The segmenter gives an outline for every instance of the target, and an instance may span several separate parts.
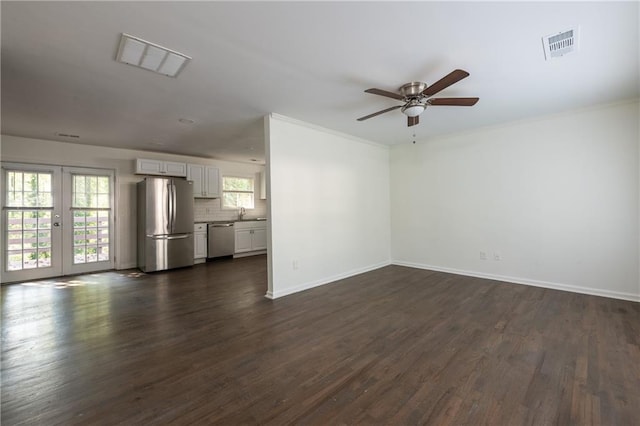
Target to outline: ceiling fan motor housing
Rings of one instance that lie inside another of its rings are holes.
[[[427,88],[427,84],[420,82],[412,82],[404,85],[400,87],[399,92],[407,99],[421,97],[423,91]]]

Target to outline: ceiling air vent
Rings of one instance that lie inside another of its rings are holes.
[[[55,134],[60,137],[70,138],[74,138],[77,139],[81,137],[78,135],[65,133],[59,132]]]
[[[546,36],[542,38],[545,56],[546,60],[548,60],[561,57],[570,53],[577,51],[578,47],[579,35],[579,27],[575,27],[561,32]]]
[[[189,56],[133,36],[123,33],[121,39],[116,57],[116,61],[142,68],[171,77],[176,77],[178,74],[191,59]]]

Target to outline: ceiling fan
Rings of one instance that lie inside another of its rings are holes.
[[[421,82],[413,82],[405,84],[398,89],[400,93],[396,93],[374,88],[367,89],[365,92],[404,101],[404,105],[399,105],[391,107],[357,119],[360,122],[393,110],[400,109],[408,117],[408,127],[419,124],[419,115],[425,110],[427,106],[474,106],[480,98],[475,97],[463,98],[430,98],[435,94],[470,75],[464,70],[456,69],[438,81],[429,86],[425,83]]]

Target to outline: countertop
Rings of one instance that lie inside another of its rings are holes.
[[[198,221],[194,222],[194,224],[217,224],[232,223],[241,222],[262,221],[267,221],[267,218],[244,218],[246,219],[238,220],[230,220]]]

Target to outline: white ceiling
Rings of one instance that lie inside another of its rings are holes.
[[[404,143],[433,136],[640,96],[638,2],[470,2],[373,2],[273,3],[213,2],[2,2],[2,134],[66,141],[55,133],[79,134],[78,143],[130,148],[243,161],[264,160],[262,117],[270,111],[384,144]],[[394,91],[410,80],[431,84],[456,68],[467,70],[470,76],[438,94],[443,97],[480,96],[476,107],[430,107],[421,115],[421,125],[407,129],[405,116],[398,110],[358,123],[356,118],[400,103],[390,99],[362,92],[371,87]],[[120,38],[124,32],[189,55],[193,59],[176,79],[170,78],[114,61]],[[545,62],[541,38],[576,25],[581,26],[580,52]],[[178,118],[194,119],[194,125],[179,123]]]

